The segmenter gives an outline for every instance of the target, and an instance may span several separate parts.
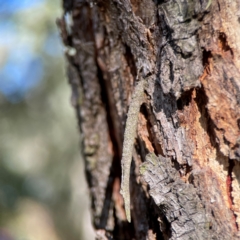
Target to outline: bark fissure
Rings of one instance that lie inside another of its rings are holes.
[[[120,165],[119,161],[120,155],[118,143],[117,139],[115,135],[116,131],[114,128],[114,124],[112,121],[113,117],[111,116],[111,112],[114,111],[112,106],[110,106],[111,101],[109,99],[109,94],[107,90],[103,76],[99,67],[98,68],[98,75],[99,83],[101,87],[101,95],[102,101],[105,107],[107,123],[109,131],[110,139],[112,145],[113,151],[112,164],[110,170],[108,181],[106,185],[105,196],[105,198],[100,219],[100,222],[98,227],[101,229],[105,229],[107,225],[108,215],[109,212],[111,207],[110,207],[112,199],[113,190],[113,186],[115,178],[116,178],[120,179],[121,173],[119,170],[120,169]]]
[[[238,223],[236,221],[237,216],[234,211],[233,206],[234,203],[232,194],[233,188],[232,183],[233,179],[232,175],[233,173],[233,169],[235,164],[234,161],[229,159],[229,163],[227,179],[226,178],[227,189],[228,199],[229,197],[230,209],[232,210],[234,218],[234,221],[236,225],[236,229],[238,230]]]

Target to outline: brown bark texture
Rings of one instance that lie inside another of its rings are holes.
[[[90,190],[92,219],[96,231],[97,239],[169,239],[173,240],[202,239],[240,239],[239,229],[240,223],[240,0],[95,0],[64,0],[63,4],[65,13],[58,23],[65,46],[69,81],[72,88],[72,103],[76,110],[82,138],[82,150],[84,155],[86,176]],[[127,223],[122,196],[119,194],[121,178],[121,161],[124,131],[128,109],[134,89],[140,77],[147,79],[144,101],[138,114],[138,123],[130,175],[131,223]]]

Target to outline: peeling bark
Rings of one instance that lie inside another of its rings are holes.
[[[72,89],[72,103],[76,110],[83,142],[82,150],[85,157],[85,168],[92,201],[91,207],[93,224],[97,232],[97,239],[227,239],[240,239],[239,229],[240,221],[240,79],[240,2],[236,0],[186,0],[182,1],[172,0],[167,1],[131,0],[64,0],[65,15],[57,21],[66,50],[66,57],[68,61],[68,76]],[[148,82],[145,92],[146,96],[139,113],[139,119],[131,169],[130,188],[132,222],[128,223],[125,215],[122,196],[120,194],[122,145],[127,113],[137,78],[147,78]]]

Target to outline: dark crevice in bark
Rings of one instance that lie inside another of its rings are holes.
[[[147,107],[144,103],[141,107],[140,111],[144,116],[147,121],[147,129],[149,137],[149,141],[150,141],[154,150],[154,153],[157,155],[162,153],[161,145],[157,144],[156,137],[153,132],[153,128],[152,123],[148,120],[150,120],[150,113],[149,115]]]
[[[179,40],[187,40],[190,38],[188,37],[189,38],[185,38],[173,39],[169,40],[168,43],[172,48],[175,54],[175,55],[179,55],[180,54],[182,59],[186,59],[191,57],[192,55],[192,53],[184,53],[180,47],[176,44]],[[189,37],[191,37],[195,35],[197,33],[193,33],[192,36]]]
[[[117,240],[129,240],[136,239],[134,227],[133,223],[123,223],[119,224],[119,222],[116,222],[114,230],[112,234],[115,237],[110,239]],[[121,224],[121,229],[120,227]]]
[[[156,206],[157,205],[153,202],[155,212],[158,213],[159,221],[160,219],[159,223],[161,227],[160,226],[160,230],[162,230],[161,234],[163,239],[170,239],[172,237],[172,233],[171,224],[167,219],[167,218],[164,213],[164,209],[165,207],[164,205]]]
[[[131,48],[126,44],[124,44],[125,48],[125,53],[124,55],[126,60],[128,64],[128,66],[130,69],[130,71],[133,77],[133,79],[136,79],[137,75],[137,69],[135,64],[135,60],[133,54],[132,55]]]
[[[113,158],[109,176],[105,193],[105,198],[99,225],[95,227],[102,229],[105,229],[107,224],[108,216],[112,199],[113,187],[114,180],[115,178],[119,178],[120,180],[121,173],[120,168],[121,170],[120,163],[120,153],[115,134],[116,131],[115,131],[114,127],[110,113],[112,110],[109,104],[107,89],[106,90],[107,87],[101,71],[97,64],[96,64],[98,68],[98,75],[99,83],[101,87],[101,98],[105,108],[106,115],[108,126],[110,138],[111,143],[112,141],[113,151]]]
[[[240,130],[240,119],[238,119],[237,122],[239,130]]]
[[[156,147],[155,142],[156,142],[154,138],[154,135],[153,135],[151,130],[152,126],[150,122],[148,120],[149,120],[147,108],[144,103],[141,107],[140,112],[144,115],[145,119],[147,119],[147,129],[149,137],[149,140],[152,144],[152,146],[154,150],[154,152],[156,155],[159,154],[157,148],[159,147]]]
[[[196,89],[196,96],[195,100],[197,104],[199,111],[201,115],[202,120],[199,120],[200,124],[201,124],[203,129],[205,130],[208,135],[212,146],[216,148],[217,147],[218,149],[218,145],[216,141],[216,135],[214,130],[216,126],[209,115],[209,114],[206,107],[208,102],[208,99],[205,92],[203,88],[200,88]],[[202,122],[206,122],[206,127],[202,125]]]
[[[129,223],[125,221],[120,223],[117,215],[116,214],[116,210],[114,207],[114,214],[115,226],[113,230],[112,235],[115,237],[111,239],[122,240],[129,240],[136,239],[135,232],[135,230],[133,222]]]
[[[147,228],[144,228],[144,232],[142,229],[140,234],[144,235],[144,238],[137,236],[138,238],[135,239],[148,239],[148,231],[151,230],[153,234],[156,234],[156,240],[164,240],[164,239],[163,235],[159,226],[160,222],[159,221],[159,217],[161,218],[163,217],[165,221],[165,216],[161,213],[159,209],[154,202],[153,199],[146,195],[146,192],[143,190],[142,185],[137,183],[136,180],[136,176],[132,176],[131,179],[134,179],[134,184],[133,182],[131,186],[138,185],[138,188],[134,188],[138,193],[138,198],[145,203],[144,208],[145,212],[142,212],[141,215],[142,215],[143,219],[147,219],[148,223]],[[136,166],[135,165],[134,160],[131,168],[132,170],[131,172],[133,173]],[[137,151],[141,153],[141,149],[137,146],[139,146],[142,144],[140,142],[136,147]],[[149,192],[150,188],[148,184],[147,187],[147,192]],[[140,211],[136,211],[134,212],[138,212]],[[145,214],[147,216],[143,216]],[[140,204],[137,205],[140,206]]]
[[[201,114],[201,118],[205,118],[203,119],[204,123],[206,120],[207,124],[207,128],[206,130],[204,126],[202,126],[206,131],[207,132],[210,139],[210,141],[213,147],[219,148],[219,147],[216,141],[216,134],[214,130],[216,127],[213,121],[209,115],[208,111],[206,107],[208,103],[208,98],[205,91],[203,86],[200,88],[196,89],[196,102],[199,109],[199,111]],[[206,51],[205,49],[203,50],[202,59],[203,65],[206,71],[206,73],[209,73],[210,69],[209,68],[209,59],[213,57],[211,51]],[[201,120],[200,123],[202,122]]]
[[[177,101],[177,106],[178,110],[183,110],[185,106],[189,106],[190,103],[192,99],[192,91],[194,90],[190,89],[192,90],[185,91]]]
[[[115,157],[120,166],[121,153],[119,150],[120,147],[118,145],[117,136],[114,134],[116,133],[114,125],[112,121],[112,119],[111,112],[113,111],[112,106],[110,106],[109,94],[108,95],[106,82],[104,79],[101,71],[97,64],[96,64],[98,68],[98,77],[101,88],[101,95],[102,101],[105,106],[107,121],[109,129],[110,138],[113,146],[114,158],[115,160]],[[122,174],[117,175],[120,177],[121,175]]]
[[[203,65],[206,70],[208,70],[209,66],[209,59],[212,58],[212,54],[211,51],[207,51],[204,49],[202,53],[202,59]]]
[[[174,168],[180,173],[181,172],[179,172],[182,167],[177,161],[171,158],[171,161]]]
[[[164,240],[164,238],[163,234],[160,229],[159,224],[160,226],[159,218],[163,217],[165,216],[161,214],[158,207],[156,205],[152,199],[151,198],[149,209],[150,207],[149,218],[149,223],[150,229],[152,229],[154,234],[155,232],[156,234],[156,240]],[[160,214],[157,214],[158,213]]]
[[[171,94],[164,94],[162,90],[161,84],[158,83],[160,82],[156,82],[153,95],[153,106],[156,113],[163,111],[165,114],[167,119],[168,118],[172,118],[173,113],[175,113],[177,109],[176,98]]]
[[[239,227],[236,221],[237,217],[237,216],[234,212],[233,207],[232,209],[233,204],[233,200],[232,191],[233,191],[232,184],[233,179],[232,175],[233,173],[233,169],[235,165],[234,160],[230,160],[229,158],[229,163],[227,179],[226,178],[227,190],[227,194],[230,206],[230,208],[233,213],[234,219],[234,223],[235,221],[237,232],[239,229]]]
[[[191,173],[193,169],[191,165],[190,167],[187,163],[185,166],[184,164],[185,170],[184,168],[185,172],[184,170],[184,175],[192,174]]]
[[[162,4],[164,1],[165,0],[154,0],[154,2],[158,5]]]
[[[156,240],[164,240],[164,238],[161,231],[159,227],[159,215],[163,215],[159,213],[159,208],[156,207],[156,205],[152,199],[146,196],[146,192],[143,189],[142,184],[137,183],[135,174],[132,174],[135,176],[131,176],[131,179],[134,179],[134,183],[130,184],[133,186],[135,185],[139,186],[132,189],[136,189],[133,191],[138,191],[137,195],[139,199],[143,199],[142,200],[145,204],[144,203],[144,208],[145,212],[142,212],[142,217],[144,213],[145,214],[147,215],[142,219],[148,219],[148,228],[145,228],[144,231],[141,231],[144,236],[144,238],[140,237],[136,239],[148,239],[148,231],[151,230],[153,234],[156,234]],[[141,141],[139,137],[137,140],[136,149],[138,153],[140,153],[141,157],[146,155],[146,147],[143,141]],[[147,114],[147,110],[145,105],[145,107],[141,106],[141,112]],[[134,160],[131,166],[131,173],[134,173],[135,165],[135,164]],[[147,187],[147,192],[149,192],[149,184]],[[141,212],[138,209],[137,213]],[[138,204],[139,207],[142,204]],[[149,128],[150,126],[152,124],[149,124]],[[149,131],[150,133],[150,128]]]
[[[162,35],[166,37],[167,40],[166,43],[164,43],[165,46],[166,44],[167,43],[172,40],[172,33],[175,31],[169,27],[167,23],[166,16],[163,14],[159,14],[159,18],[160,28]],[[163,45],[162,46],[163,48]]]
[[[115,171],[114,160],[113,162],[110,171],[110,173],[108,179],[107,185],[105,193],[105,197],[102,209],[102,211],[99,224],[99,225],[95,227],[98,229],[106,229],[107,223],[107,222],[109,215],[111,205],[113,189],[113,184],[115,176]]]
[[[142,188],[140,183],[136,181],[136,174],[134,170],[135,168],[136,170],[136,164],[133,160],[131,165],[130,188],[131,201],[133,209],[131,209],[133,221],[131,222],[132,232],[132,237],[134,233],[135,235],[135,239],[147,239],[148,231],[148,224],[147,226],[145,220],[149,214],[148,210],[150,205],[150,202]],[[137,145],[136,148],[137,152],[141,152],[141,150]],[[137,154],[134,154],[134,161],[137,157],[138,158]],[[145,227],[141,229],[141,225],[145,225]],[[134,225],[137,228],[135,229],[134,230]],[[142,219],[138,218],[142,217]],[[141,215],[138,214],[141,213]],[[128,238],[131,239],[133,238]],[[134,223],[135,220],[135,224]]]
[[[170,60],[169,64],[170,72],[170,77],[169,75],[171,83],[175,82],[174,81],[174,71],[172,62]]]
[[[219,41],[221,42],[221,46],[222,50],[226,52],[229,51],[230,51],[232,57],[234,57],[233,51],[228,44],[227,39],[227,37],[225,33],[221,32],[219,34]]]

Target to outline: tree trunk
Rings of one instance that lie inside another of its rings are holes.
[[[92,201],[91,207],[93,224],[96,230],[97,239],[179,239],[240,239],[239,229],[240,223],[240,62],[240,0],[161,0],[157,1],[147,0],[64,0],[65,15],[58,22],[66,49],[66,56],[68,60],[68,76],[72,89],[72,103],[75,107],[83,140],[82,148],[85,158],[85,168]],[[138,114],[138,124],[133,153],[130,178],[131,224],[126,221],[123,198],[120,194],[121,170],[121,161],[123,146],[123,138],[128,109],[136,84],[141,77],[146,81],[144,101]]]

